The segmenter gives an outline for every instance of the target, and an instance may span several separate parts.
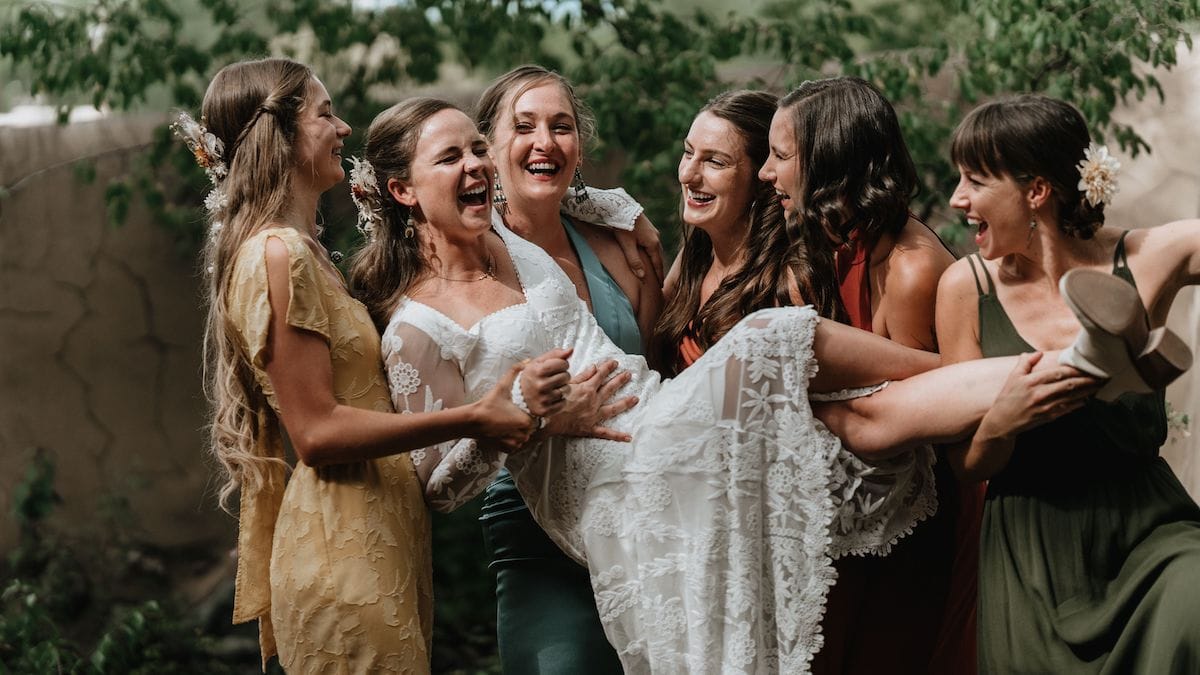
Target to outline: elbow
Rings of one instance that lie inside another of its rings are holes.
[[[899,442],[894,433],[889,433],[888,426],[875,419],[872,396],[835,402],[813,404],[813,413],[839,439],[846,450],[867,461],[877,461],[891,458],[913,450],[917,444]]]
[[[289,435],[289,439],[298,460],[309,467],[317,468],[342,462],[345,454],[343,447],[332,434],[324,433],[319,426],[309,426],[298,433]]]

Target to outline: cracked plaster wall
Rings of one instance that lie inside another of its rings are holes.
[[[202,316],[193,261],[179,256],[166,232],[154,224],[136,197],[123,227],[106,224],[104,191],[109,179],[131,170],[133,160],[161,120],[132,117],[64,127],[0,130],[0,266],[0,497],[7,513],[15,485],[24,474],[34,447],[47,450],[57,466],[56,488],[63,501],[51,518],[72,535],[110,537],[118,534],[161,546],[232,542],[235,521],[215,510],[210,488],[212,472],[203,451],[203,402],[199,384]],[[86,184],[76,179],[72,158],[95,157],[96,179]],[[0,552],[15,543],[16,525],[7,517],[0,528]]]

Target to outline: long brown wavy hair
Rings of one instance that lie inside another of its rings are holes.
[[[253,371],[229,316],[225,300],[238,250],[247,239],[281,217],[290,200],[298,117],[305,106],[313,73],[307,66],[287,59],[274,58],[230,64],[219,71],[212,80],[202,102],[202,119],[208,130],[223,142],[228,174],[220,185],[228,197],[227,206],[212,214],[211,221],[224,224],[209,237],[203,253],[203,264],[207,273],[206,301],[208,313],[204,336],[205,367],[204,372],[205,392],[211,407],[208,429],[210,449],[225,473],[226,480],[219,491],[220,504],[228,510],[228,499],[240,486],[255,490],[268,480],[270,464],[287,466],[283,457],[263,455],[264,448],[278,447],[278,427],[272,410],[256,383]]]
[[[773,187],[757,179],[757,170],[765,161],[769,150],[768,133],[778,100],[775,95],[762,91],[736,90],[717,95],[700,110],[729,122],[743,141],[744,150],[754,169],[753,203],[750,207],[745,259],[740,268],[724,279],[705,304],[697,310],[702,282],[713,261],[712,240],[703,230],[685,227],[679,284],[673,297],[669,298],[655,327],[654,350],[663,362],[676,373],[684,367],[679,350],[680,340],[689,335],[704,349],[709,348],[746,315],[762,308],[792,304],[791,281],[793,275],[802,297],[824,315],[836,315],[837,295],[831,297],[811,282],[815,275],[832,273],[832,250],[820,242],[810,247],[807,235],[794,221],[786,219]]]

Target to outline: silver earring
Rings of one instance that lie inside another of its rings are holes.
[[[493,205],[498,206],[506,203],[507,200],[502,188],[501,181],[498,174],[495,177],[493,187]]]
[[[1031,218],[1029,225],[1030,230],[1035,230],[1037,227],[1037,223],[1036,218]]]
[[[413,239],[415,235],[414,219],[411,209],[406,218],[404,231],[403,232],[404,239]]]
[[[587,187],[585,183],[581,172],[578,165],[574,172],[572,187],[575,190],[574,201],[578,204],[591,199],[587,192]]]
[[[507,215],[508,209],[507,198],[503,190],[498,172],[494,178],[493,193],[493,206],[496,212],[501,216]]]

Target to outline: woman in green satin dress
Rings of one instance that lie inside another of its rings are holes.
[[[969,444],[952,453],[964,475],[989,482],[981,536],[979,626],[979,666],[982,673],[1200,673],[1200,511],[1157,451],[1167,435],[1163,393],[1128,393],[1111,402],[1092,399],[1082,408],[1037,428],[1027,429],[1032,411],[1020,401],[1025,380],[1016,374]],[[1043,96],[1024,96],[985,105],[972,112],[955,131],[951,155],[962,176],[950,204],[964,212],[980,252],[954,264],[939,283],[937,330],[944,362],[1063,348],[1070,344],[1081,326],[1058,293],[1058,280],[1071,268],[1089,268],[1109,272],[1136,287],[1153,326],[1161,326],[1179,289],[1200,282],[1200,220],[1187,220],[1129,232],[1104,223],[1104,207],[1113,186],[1105,181],[1113,165],[1091,143],[1083,116],[1069,104]]]
[[[547,251],[570,278],[608,337],[626,353],[641,354],[661,306],[661,288],[655,274],[637,275],[611,227],[631,224],[636,211],[626,211],[625,223],[589,223],[562,212],[565,195],[572,211],[589,211],[584,192],[578,170],[592,124],[589,113],[575,95],[569,83],[559,75],[536,66],[523,66],[501,76],[482,94],[475,121],[490,142],[505,203],[499,209],[508,228]],[[480,518],[496,575],[499,645],[505,673],[577,674],[622,672],[616,655],[603,633],[587,570],[566,556],[534,521],[506,469],[486,491]],[[639,253],[644,271],[654,267],[647,254]]]

